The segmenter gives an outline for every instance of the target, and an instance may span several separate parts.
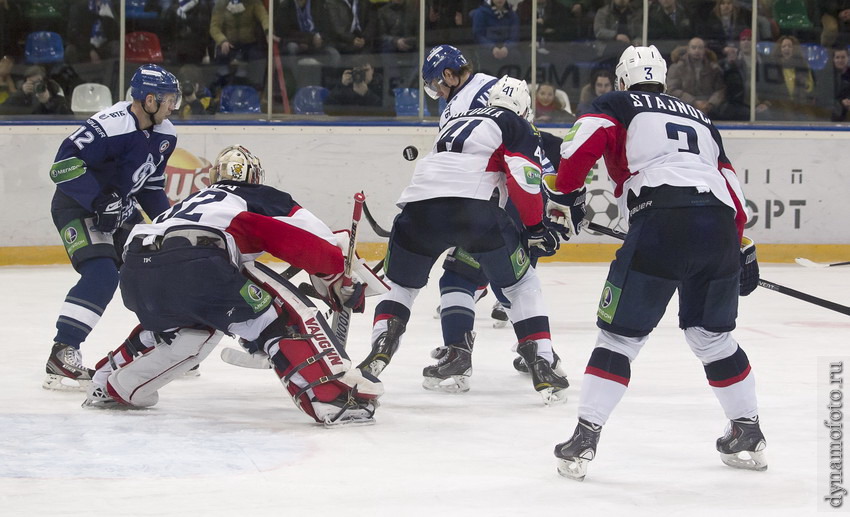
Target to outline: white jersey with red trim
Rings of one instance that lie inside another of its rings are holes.
[[[581,187],[592,166],[603,156],[618,201],[621,215],[627,215],[627,194],[630,190],[639,196],[642,187],[654,187],[664,185],[683,187],[691,186],[709,191],[722,202],[736,210],[736,221],[740,233],[747,218],[744,196],[735,172],[725,153],[720,135],[709,119],[697,109],[670,95],[635,91],[616,91],[600,96],[593,104],[591,111],[578,119],[561,144],[561,157],[556,185],[559,192],[570,192]]]
[[[490,89],[497,82],[497,78],[483,73],[476,73],[469,78],[461,87],[457,89],[448,101],[446,106],[441,115],[438,128],[442,129],[449,120],[454,117],[472,109],[487,107]]]
[[[343,270],[343,255],[331,230],[317,217],[296,203],[289,194],[268,186],[232,181],[221,181],[188,197],[154,219],[152,224],[136,225],[128,238],[128,243],[138,236],[162,236],[173,229],[193,229],[213,231],[225,238],[231,261],[237,267],[254,260],[266,252],[310,273],[336,274]]]
[[[538,223],[542,220],[542,201],[540,193],[541,167],[540,161],[539,134],[528,122],[511,111],[500,108],[479,108],[461,114],[451,119],[440,132],[431,151],[417,163],[410,185],[402,193],[397,205],[402,208],[406,203],[436,198],[456,197],[490,200],[495,190],[499,192],[500,206],[504,207],[509,196],[518,209],[523,223],[528,227]]]

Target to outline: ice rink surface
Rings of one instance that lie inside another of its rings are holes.
[[[824,421],[828,399],[828,363],[850,359],[849,317],[761,288],[741,302],[736,338],[748,354],[756,376],[769,469],[763,473],[734,470],[722,464],[713,445],[727,422],[705,379],[701,364],[691,353],[677,327],[675,300],[633,366],[630,389],[603,431],[598,452],[583,484],[557,476],[552,448],[572,434],[583,370],[595,341],[595,308],[608,266],[549,264],[540,267],[555,343],[572,383],[567,404],[545,408],[527,377],[512,370],[513,331],[493,328],[489,317],[492,295],[480,302],[471,392],[459,395],[428,392],[421,387],[421,369],[432,361],[428,352],[440,343],[439,321],[433,318],[438,299],[438,269],[419,297],[400,350],[382,377],[386,391],[373,426],[329,430],[314,424],[295,407],[273,372],[238,368],[221,362],[217,349],[201,366],[201,377],[180,379],[160,391],[160,403],[150,410],[113,412],[80,409],[84,394],[45,391],[41,387],[59,305],[77,277],[70,266],[0,267],[4,338],[0,374],[0,514],[8,516],[311,515],[464,516],[635,515],[813,515],[828,490],[829,463],[817,457],[829,451]],[[850,266],[809,270],[796,265],[762,265],[762,278],[849,306]],[[135,323],[117,296],[82,350],[89,366],[120,343]],[[356,363],[367,353],[373,299],[365,315],[355,317],[348,351]],[[237,345],[228,338],[219,347]]]

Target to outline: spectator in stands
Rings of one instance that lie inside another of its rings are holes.
[[[738,44],[724,46],[724,57],[718,63],[723,73],[723,81],[726,86],[726,101],[714,110],[713,118],[717,120],[723,120],[746,121],[750,120],[750,89],[751,85],[750,72],[753,66],[753,55],[751,46],[752,30],[748,28],[743,30],[739,36]],[[763,116],[768,109],[767,105],[757,99],[756,104],[756,116]],[[756,54],[756,63],[760,62],[759,56]]]
[[[480,45],[479,56],[482,71],[488,71],[496,75],[500,67],[507,62],[510,55],[512,62],[516,56],[510,54],[517,54],[516,46],[519,40],[519,20],[517,15],[506,0],[484,0],[481,6],[471,12],[473,35],[476,44]]]
[[[845,46],[850,45],[850,0],[823,0],[821,4],[821,10],[822,14],[821,19],[822,26],[821,43],[825,47],[829,48],[835,45]]]
[[[378,26],[377,34],[380,42],[380,50],[384,52],[397,52],[406,53],[418,50],[419,14],[418,4],[414,1],[408,0],[392,0],[377,10]]]
[[[212,42],[209,31],[211,22],[212,0],[175,0],[164,11],[162,17],[162,29],[160,33],[164,53],[168,62],[183,64],[195,64],[208,63],[210,59]]]
[[[838,122],[844,122],[850,120],[848,116],[850,113],[850,65],[848,62],[848,50],[846,46],[838,47],[833,50],[833,82],[834,102],[831,120]]]
[[[520,37],[521,41],[529,41],[531,33],[531,22],[535,21],[537,28],[537,51],[544,55],[550,53],[546,46],[546,42],[564,41],[570,39],[575,39],[576,30],[574,20],[569,10],[557,0],[538,0],[536,12],[532,14],[532,1],[522,1],[517,5],[516,10],[519,21],[521,33]]]
[[[255,78],[249,81],[247,63],[264,60],[264,47],[257,34],[268,34],[269,27],[268,14],[262,0],[215,0],[211,16],[209,32],[215,43],[215,61],[219,66],[218,72],[220,86],[230,82],[257,84],[262,81]],[[230,67],[236,67],[235,77],[231,71]]]
[[[766,116],[773,120],[810,120],[815,117],[814,78],[808,62],[796,37],[784,35],[780,37],[775,44],[773,50],[765,67],[764,79],[759,83],[765,102],[770,109]]]
[[[535,96],[534,121],[536,124],[543,123],[553,124],[570,123],[575,121],[575,116],[568,111],[564,103],[556,94],[556,88],[553,84],[544,82],[538,85]]]
[[[370,60],[364,55],[355,60],[356,66],[343,72],[340,84],[333,88],[325,102],[325,112],[330,115],[381,115],[386,113],[382,108],[382,99],[377,86],[379,82],[375,76],[375,70]]]
[[[711,50],[707,50],[703,39],[695,37],[688,42],[687,49],[679,59],[672,64],[667,75],[667,91],[672,95],[692,105],[711,117],[713,110],[725,102],[726,87],[723,81],[723,73],[718,64],[716,56]]]
[[[178,74],[182,98],[178,116],[182,119],[189,119],[198,116],[212,114],[215,108],[212,101],[212,95],[208,88],[203,86],[202,75],[200,68],[196,65],[192,64],[186,64],[181,67]]]
[[[470,29],[471,25],[470,13],[480,2],[473,0],[428,0],[426,7],[426,16],[425,25],[428,47],[434,44],[450,44],[456,46],[471,43],[473,40]]]
[[[281,48],[284,54],[299,57],[299,64],[321,64],[317,59],[321,58],[328,66],[338,66],[340,59],[340,55],[337,49],[330,45],[326,37],[324,10],[325,0],[280,0],[279,4],[275,11],[275,33],[281,40]]]
[[[592,72],[590,82],[583,87],[580,93],[579,104],[576,111],[576,115],[580,116],[590,111],[593,102],[597,97],[614,90],[616,80],[613,72],[606,69],[597,69]]]
[[[14,59],[9,56],[3,56],[0,60],[0,104],[4,103],[9,97],[17,91],[17,87],[14,79],[12,75],[12,71],[14,64]]]
[[[368,0],[326,0],[327,31],[332,44],[341,54],[352,54],[367,53],[373,51],[375,25]]]
[[[649,39],[662,53],[668,61],[673,49],[683,44],[695,35],[690,14],[678,0],[658,0],[658,2],[650,4],[648,18],[648,31]]]
[[[104,59],[117,58],[120,50],[118,38],[119,34],[119,25],[112,7],[110,0],[74,0],[70,5],[68,15],[68,27],[65,39],[65,62],[70,63],[90,62],[97,63]]]
[[[703,18],[697,23],[695,34],[705,40],[709,48],[717,54],[722,55],[724,47],[733,46],[741,31],[751,27],[752,17],[751,11],[735,3],[735,0],[716,0],[715,6],[709,13],[707,17]]]
[[[593,25],[595,38],[601,42],[605,43],[602,56],[602,60],[611,59],[616,61],[625,49],[632,44],[639,45],[642,34],[643,16],[642,6],[638,4],[631,4],[629,0],[612,0],[599,9],[595,16]]]
[[[1,106],[0,113],[10,115],[17,115],[30,114],[43,115],[52,114],[57,115],[72,114],[61,87],[55,81],[48,79],[45,69],[40,66],[30,66],[25,72],[25,79],[19,90],[12,94]]]

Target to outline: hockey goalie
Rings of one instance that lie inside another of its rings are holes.
[[[373,423],[377,400],[384,390],[379,380],[354,367],[319,310],[288,281],[254,260],[265,251],[305,271],[334,310],[364,311],[365,296],[384,293],[387,288],[355,253],[350,276],[344,279],[345,261],[349,240],[346,232],[333,233],[321,220],[295,202],[289,194],[263,184],[264,171],[258,158],[242,146],[230,146],[221,151],[210,171],[211,187],[194,194],[156,218],[150,225],[138,225],[127,241],[121,277],[121,291],[125,305],[138,316],[140,324],[118,348],[99,361],[83,407],[118,408],[144,408],[157,404],[160,388],[202,362],[226,333],[240,338],[240,344],[256,356],[266,357],[299,409],[326,426]]]

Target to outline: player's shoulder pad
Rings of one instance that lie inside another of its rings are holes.
[[[162,134],[176,137],[176,129],[172,122],[166,119],[162,123],[155,126],[152,129],[154,132]]]
[[[88,119],[87,124],[95,128],[101,128],[105,135],[100,135],[110,137],[130,133],[137,130],[136,118],[130,112],[129,107],[132,103],[128,101],[121,101],[112,106],[97,113]]]

